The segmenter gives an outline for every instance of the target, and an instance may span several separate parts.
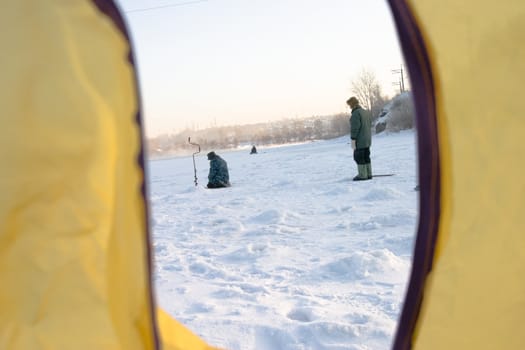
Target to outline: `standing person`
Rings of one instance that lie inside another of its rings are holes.
[[[370,156],[371,136],[371,115],[369,111],[361,107],[357,98],[356,97],[352,97],[346,101],[351,109],[350,125],[351,129],[351,139],[354,159],[357,164],[358,170],[358,175],[353,178],[354,181],[367,180],[372,179],[372,173]]]
[[[210,168],[208,178],[209,181],[207,185],[208,188],[221,188],[230,186],[228,166],[226,161],[212,151],[207,154],[207,157],[210,162]]]

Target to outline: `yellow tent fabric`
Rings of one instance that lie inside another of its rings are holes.
[[[525,117],[522,97],[525,73],[525,2],[521,0],[487,1],[448,1],[413,0],[407,1],[390,1],[395,10],[407,5],[415,19],[426,48],[432,74],[434,91],[413,91],[420,98],[434,92],[439,144],[439,193],[430,199],[439,197],[439,221],[432,224],[438,230],[434,248],[426,251],[433,254],[421,297],[422,305],[418,312],[409,313],[407,305],[418,302],[407,298],[394,349],[405,349],[525,349],[525,278],[525,221],[522,217],[525,213],[525,143],[522,138],[525,132]],[[414,321],[410,339],[404,339],[403,328]],[[421,123],[432,114],[421,108],[417,112]],[[431,182],[421,190],[422,199],[432,191]],[[424,261],[415,258],[412,278]],[[417,67],[412,67],[411,78],[419,79]],[[400,11],[397,15],[398,24],[408,15]],[[423,243],[425,232],[420,229],[418,242]],[[405,54],[415,56],[419,53],[405,50]],[[414,296],[409,288],[407,296]]]
[[[18,0],[3,2],[0,14],[0,104],[1,108],[0,149],[2,168],[0,179],[0,349],[51,349],[56,350],[149,349],[211,349],[199,338],[162,312],[156,315],[151,286],[151,273],[140,118],[137,88],[129,41],[115,5],[110,1],[66,0]]]

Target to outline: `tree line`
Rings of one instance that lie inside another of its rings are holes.
[[[198,144],[204,149],[227,149],[253,145],[273,145],[334,138],[349,134],[349,116],[346,112],[334,115],[324,116],[317,116],[299,119],[288,119],[272,122],[242,125],[212,127],[199,130],[187,129],[177,133],[158,136],[147,141],[148,153],[151,157],[185,155],[194,151],[195,147],[188,143],[188,138],[191,137],[191,141]]]

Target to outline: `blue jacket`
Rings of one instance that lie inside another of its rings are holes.
[[[224,159],[217,155],[212,159],[210,161],[210,169],[208,177],[209,183],[215,185],[219,185],[228,186],[230,185],[229,180],[229,175],[227,163]]]

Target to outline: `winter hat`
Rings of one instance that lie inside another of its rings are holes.
[[[212,151],[208,153],[207,156],[208,160],[210,160],[216,157],[216,154]]]
[[[350,98],[345,102],[352,108],[353,108],[359,104],[359,102],[357,98],[356,97],[352,97]]]

